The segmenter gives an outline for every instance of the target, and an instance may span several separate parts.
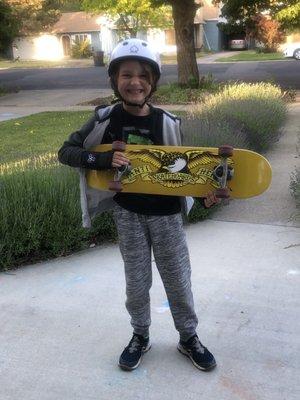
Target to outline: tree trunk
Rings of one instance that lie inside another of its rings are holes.
[[[199,73],[196,59],[194,37],[194,20],[197,8],[197,6],[193,0],[190,1],[176,0],[171,2],[172,6],[177,48],[178,78],[179,85],[199,86]]]

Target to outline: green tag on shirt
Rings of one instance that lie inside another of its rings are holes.
[[[151,139],[141,136],[133,134],[129,134],[128,136],[127,143],[128,144],[146,145],[153,145],[153,143]]]

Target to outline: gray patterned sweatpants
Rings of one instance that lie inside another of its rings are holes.
[[[182,340],[188,340],[195,332],[198,321],[194,309],[193,295],[191,289],[191,270],[188,250],[182,220],[181,214],[165,216],[148,216],[130,212],[116,205],[114,212],[114,217],[117,228],[120,248],[125,268],[126,290],[126,307],[131,317],[131,323],[135,333],[145,336],[149,335],[149,327],[151,322],[150,309],[150,298],[149,293],[152,283],[151,249],[152,247],[156,264],[164,285],[175,325]]]

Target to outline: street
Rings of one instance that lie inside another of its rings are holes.
[[[102,67],[92,67],[88,68],[70,68],[20,69],[0,70],[0,86],[11,89],[24,90],[33,90],[83,88],[109,88],[109,83],[107,77],[107,69]],[[295,60],[286,60],[282,61],[252,62],[226,63],[198,63],[200,75],[201,76],[211,73],[216,81],[220,81],[241,80],[250,82],[265,81],[270,81],[277,83],[286,88],[300,89],[300,62]],[[177,81],[177,65],[163,65],[163,71],[161,80],[161,84],[171,83]]]

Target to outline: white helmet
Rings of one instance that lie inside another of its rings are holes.
[[[161,73],[161,64],[160,60],[159,53],[154,50],[146,41],[134,38],[121,41],[114,49],[111,54],[110,60],[108,68],[108,73],[110,77],[113,72],[115,66],[121,61],[130,59],[147,62],[151,65],[159,80]]]

